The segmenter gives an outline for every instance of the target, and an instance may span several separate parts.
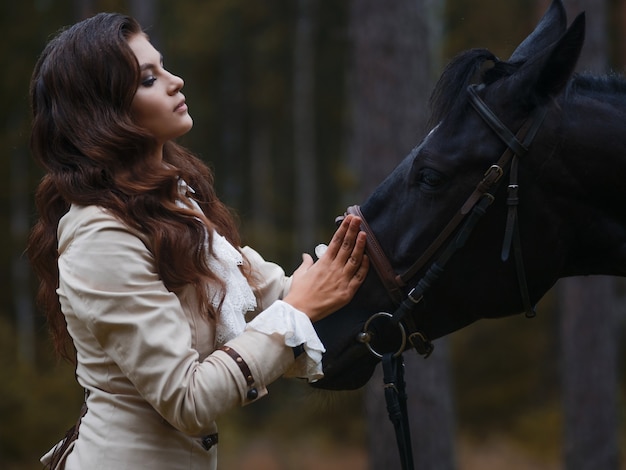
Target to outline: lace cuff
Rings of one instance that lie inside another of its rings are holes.
[[[317,335],[310,320],[305,314],[282,301],[277,300],[268,308],[255,317],[246,327],[268,335],[277,334],[283,337],[285,345],[293,348],[303,344],[304,352],[297,357],[295,362],[285,373],[285,377],[296,377],[307,378],[311,383],[323,377],[322,366],[322,355],[326,350]]]

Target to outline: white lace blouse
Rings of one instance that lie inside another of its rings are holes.
[[[215,291],[212,300],[213,306],[217,308],[223,296],[216,329],[216,346],[220,346],[242,333],[246,327],[268,335],[278,335],[282,337],[286,346],[293,347],[304,346],[304,353],[298,357],[293,367],[286,372],[285,376],[306,378],[311,382],[323,377],[321,365],[322,355],[325,350],[314,329],[309,318],[305,314],[286,303],[278,300],[269,308],[256,315],[250,322],[246,324],[246,314],[254,311],[257,307],[256,298],[240,268],[243,263],[242,252],[234,248],[225,238],[216,232],[213,232],[211,253],[207,250],[209,267],[225,282],[225,292]],[[181,199],[177,201],[179,205],[201,211],[199,206],[192,196],[195,192],[182,178],[179,182],[179,191]],[[242,250],[255,256],[248,247]]]

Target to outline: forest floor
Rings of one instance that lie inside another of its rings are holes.
[[[360,447],[339,448],[310,442],[296,445],[287,450],[269,440],[253,442],[235,455],[220,455],[220,468],[227,470],[369,470],[366,450]],[[457,443],[457,470],[558,470],[562,466],[554,459],[544,459],[530,454],[514,442],[503,438],[490,438],[477,442],[461,439]]]

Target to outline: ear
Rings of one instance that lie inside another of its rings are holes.
[[[509,62],[513,62],[524,61],[530,58],[558,40],[565,31],[567,22],[566,15],[566,11],[561,0],[553,0],[549,8],[544,15],[533,31],[515,50],[509,59]]]
[[[558,95],[564,88],[574,71],[584,42],[585,34],[585,12],[579,14],[565,33],[557,42],[543,52],[526,63],[514,74],[510,77],[513,82],[512,86],[516,89],[518,96],[526,96],[537,104],[544,102],[549,98]]]

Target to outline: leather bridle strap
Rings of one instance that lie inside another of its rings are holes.
[[[419,272],[451,236],[468,214],[491,188],[496,184],[503,174],[503,170],[499,163],[491,166],[485,173],[482,179],[465,202],[435,239],[416,261],[403,273],[395,277],[399,285],[404,285]]]
[[[467,199],[453,217],[435,239],[413,264],[402,274],[396,274],[385,253],[362,213],[358,205],[348,207],[346,213],[359,216],[362,221],[361,229],[367,234],[368,255],[371,263],[389,295],[396,305],[402,302],[403,289],[407,284],[427,263],[450,237],[472,209],[494,185],[501,178],[504,168],[515,154],[507,143],[507,148],[497,163],[488,169],[481,180]],[[504,125],[500,124],[498,134],[506,142],[518,142],[512,144],[516,149],[525,154],[526,150],[518,140]],[[482,115],[482,110],[496,120],[500,121],[478,97],[474,89],[469,87],[470,97],[478,98],[478,106],[483,108],[477,112]],[[523,135],[530,124],[528,120],[517,135]],[[475,98],[470,101],[474,103]],[[507,131],[509,135],[504,135]]]
[[[406,322],[409,332],[408,341],[421,354],[427,356],[432,352],[432,343],[419,331],[419,327],[411,314],[422,299],[424,294],[441,275],[447,262],[457,250],[461,248],[479,220],[492,202],[501,177],[510,168],[509,197],[507,201],[509,209],[502,253],[503,258],[508,259],[511,243],[515,252],[517,276],[523,304],[528,316],[532,316],[533,311],[527,286],[517,219],[518,189],[517,179],[518,169],[518,159],[526,154],[528,147],[534,138],[546,115],[546,108],[540,107],[523,124],[516,135],[512,134],[482,100],[476,92],[484,87],[472,85],[468,89],[470,102],[481,117],[496,133],[507,146],[499,160],[486,171],[484,176],[454,216],[420,257],[402,274],[396,276],[392,266],[358,206],[348,208],[347,213],[358,215],[362,221],[362,228],[367,234],[367,247],[370,260],[387,291],[398,307],[392,316],[392,322],[396,324],[402,321]],[[419,280],[403,299],[398,300],[409,281],[416,276],[437,253],[439,254]]]
[[[499,160],[486,171],[483,178],[455,215],[432,243],[407,271],[397,277],[399,285],[404,285],[422,269],[458,227],[465,217],[485,194],[497,183],[516,155],[522,157],[528,152],[527,148],[534,137],[543,120],[543,115],[538,119],[534,116],[526,120],[515,136],[488,107],[478,95],[477,90],[483,89],[484,85],[470,85],[468,89],[470,102],[477,112],[503,141],[507,146]],[[519,141],[523,138],[523,144]]]
[[[501,255],[502,261],[506,261],[509,257],[511,245],[513,245],[518,283],[524,310],[527,317],[535,317],[535,310],[531,302],[526,279],[519,229],[517,210],[519,202],[518,168],[519,158],[525,156],[531,143],[542,124],[547,113],[547,107],[537,107],[532,118],[526,122],[531,124],[521,143],[519,141],[481,99],[476,90],[484,89],[484,85],[471,85],[468,89],[471,104],[483,119],[501,139],[513,153],[510,170],[507,202],[508,208],[507,219]]]
[[[403,294],[402,288],[405,284],[398,284],[395,272],[388,259],[385,253],[366,220],[361,211],[358,205],[347,207],[346,213],[358,216],[361,220],[361,229],[366,233],[367,247],[367,253],[371,264],[374,268],[378,276],[392,300],[397,304],[401,302]]]
[[[404,364],[402,354],[398,358],[392,353],[385,353],[382,358],[384,389],[385,397],[389,419],[393,423],[398,448],[400,456],[402,470],[414,470],[409,422],[407,410],[407,396],[405,388],[404,373]]]
[[[434,281],[438,279],[451,256],[462,247],[478,221],[493,202],[500,178],[510,164],[510,178],[507,203],[509,207],[501,256],[504,262],[508,259],[511,245],[514,249],[518,282],[527,316],[534,315],[526,281],[517,216],[518,196],[518,168],[519,158],[526,155],[528,147],[534,138],[546,115],[546,109],[539,107],[514,136],[479,97],[477,91],[484,87],[471,85],[468,89],[471,104],[482,118],[508,146],[497,163],[491,166],[470,196],[436,239],[422,255],[404,274],[395,276],[392,266],[357,205],[349,207],[346,213],[358,215],[362,221],[362,228],[367,233],[368,255],[389,295],[395,300],[409,280],[414,277],[448,240],[448,243],[415,286],[401,302],[396,302],[397,308],[391,317],[391,322],[400,325],[405,322],[410,333],[408,339],[413,348],[420,354],[427,357],[433,350],[432,342],[421,332],[412,313]],[[382,354],[386,401],[388,413],[394,427],[403,470],[413,470],[413,464],[403,371],[402,346],[398,352]],[[370,337],[369,332],[363,331],[359,336],[367,344]],[[402,328],[403,336],[406,329]]]
[[[508,260],[512,244],[514,251],[514,255],[519,289],[526,318],[533,318],[536,314],[535,309],[531,302],[526,279],[524,262],[523,258],[519,228],[517,209],[519,203],[517,177],[518,159],[516,155],[512,161],[508,191],[507,204],[508,208],[507,219],[501,255],[502,262]]]
[[[518,169],[518,159],[526,154],[528,148],[545,118],[546,108],[538,108],[524,123],[516,135],[512,134],[482,100],[476,92],[483,87],[471,85],[468,89],[470,102],[481,117],[507,145],[499,160],[487,170],[483,178],[457,212],[431,244],[404,274],[395,275],[392,266],[357,205],[348,209],[348,213],[359,215],[363,221],[362,228],[367,234],[370,259],[387,291],[398,307],[392,316],[392,321],[397,325],[401,320],[406,323],[410,332],[408,338],[411,345],[421,354],[427,356],[432,352],[432,344],[420,331],[411,313],[421,301],[424,294],[441,275],[448,260],[460,248],[488,207],[492,202],[502,174],[510,168],[509,198],[507,202],[509,206],[502,256],[508,258],[511,242],[515,253],[516,271],[524,310],[527,316],[532,316],[534,312],[527,286],[517,219],[518,189],[517,179]],[[447,242],[447,245],[403,300],[397,302],[398,294],[425,266],[440,250]],[[457,235],[452,239],[452,235],[458,231]]]
[[[393,321],[397,323],[405,318],[408,323],[415,323],[410,314],[423,297],[424,293],[441,274],[445,265],[454,252],[464,244],[467,237],[493,200],[500,176],[510,165],[509,210],[503,250],[508,255],[507,240],[512,237],[515,252],[517,277],[524,309],[528,317],[534,316],[534,310],[531,303],[526,278],[517,220],[518,186],[517,182],[518,158],[526,155],[528,147],[534,138],[545,117],[547,111],[544,107],[537,108],[531,117],[526,120],[515,136],[488,107],[476,92],[485,86],[470,85],[468,89],[471,104],[481,117],[503,141],[507,146],[497,163],[488,170],[485,177],[477,186],[460,210],[422,256],[401,277],[405,282],[419,272],[428,260],[447,239],[471,210],[470,216],[453,241],[451,241],[430,267],[393,314]],[[419,350],[421,346],[429,354],[432,349],[426,338],[426,347],[423,346],[424,340],[422,333],[419,338],[419,342],[414,345],[415,329],[414,325],[409,325],[409,330],[414,332],[409,335],[409,341]],[[492,181],[487,177],[493,171],[499,175]]]
[[[451,236],[472,209],[487,192],[502,176],[502,168],[497,165],[492,165],[478,184],[473,192],[460,209],[418,259],[412,264],[410,268],[400,275],[396,274],[381,246],[362,213],[358,205],[348,207],[345,213],[359,216],[362,220],[361,229],[367,234],[367,253],[374,268],[387,292],[396,305],[401,304],[403,297],[403,289],[411,278],[415,276]],[[338,222],[343,217],[337,217]]]
[[[526,145],[521,143],[518,139],[502,122],[491,110],[478,95],[478,91],[483,90],[486,86],[482,84],[480,85],[470,85],[467,90],[469,94],[470,103],[483,119],[500,138],[513,153],[519,156],[523,156],[527,153],[528,149]]]

